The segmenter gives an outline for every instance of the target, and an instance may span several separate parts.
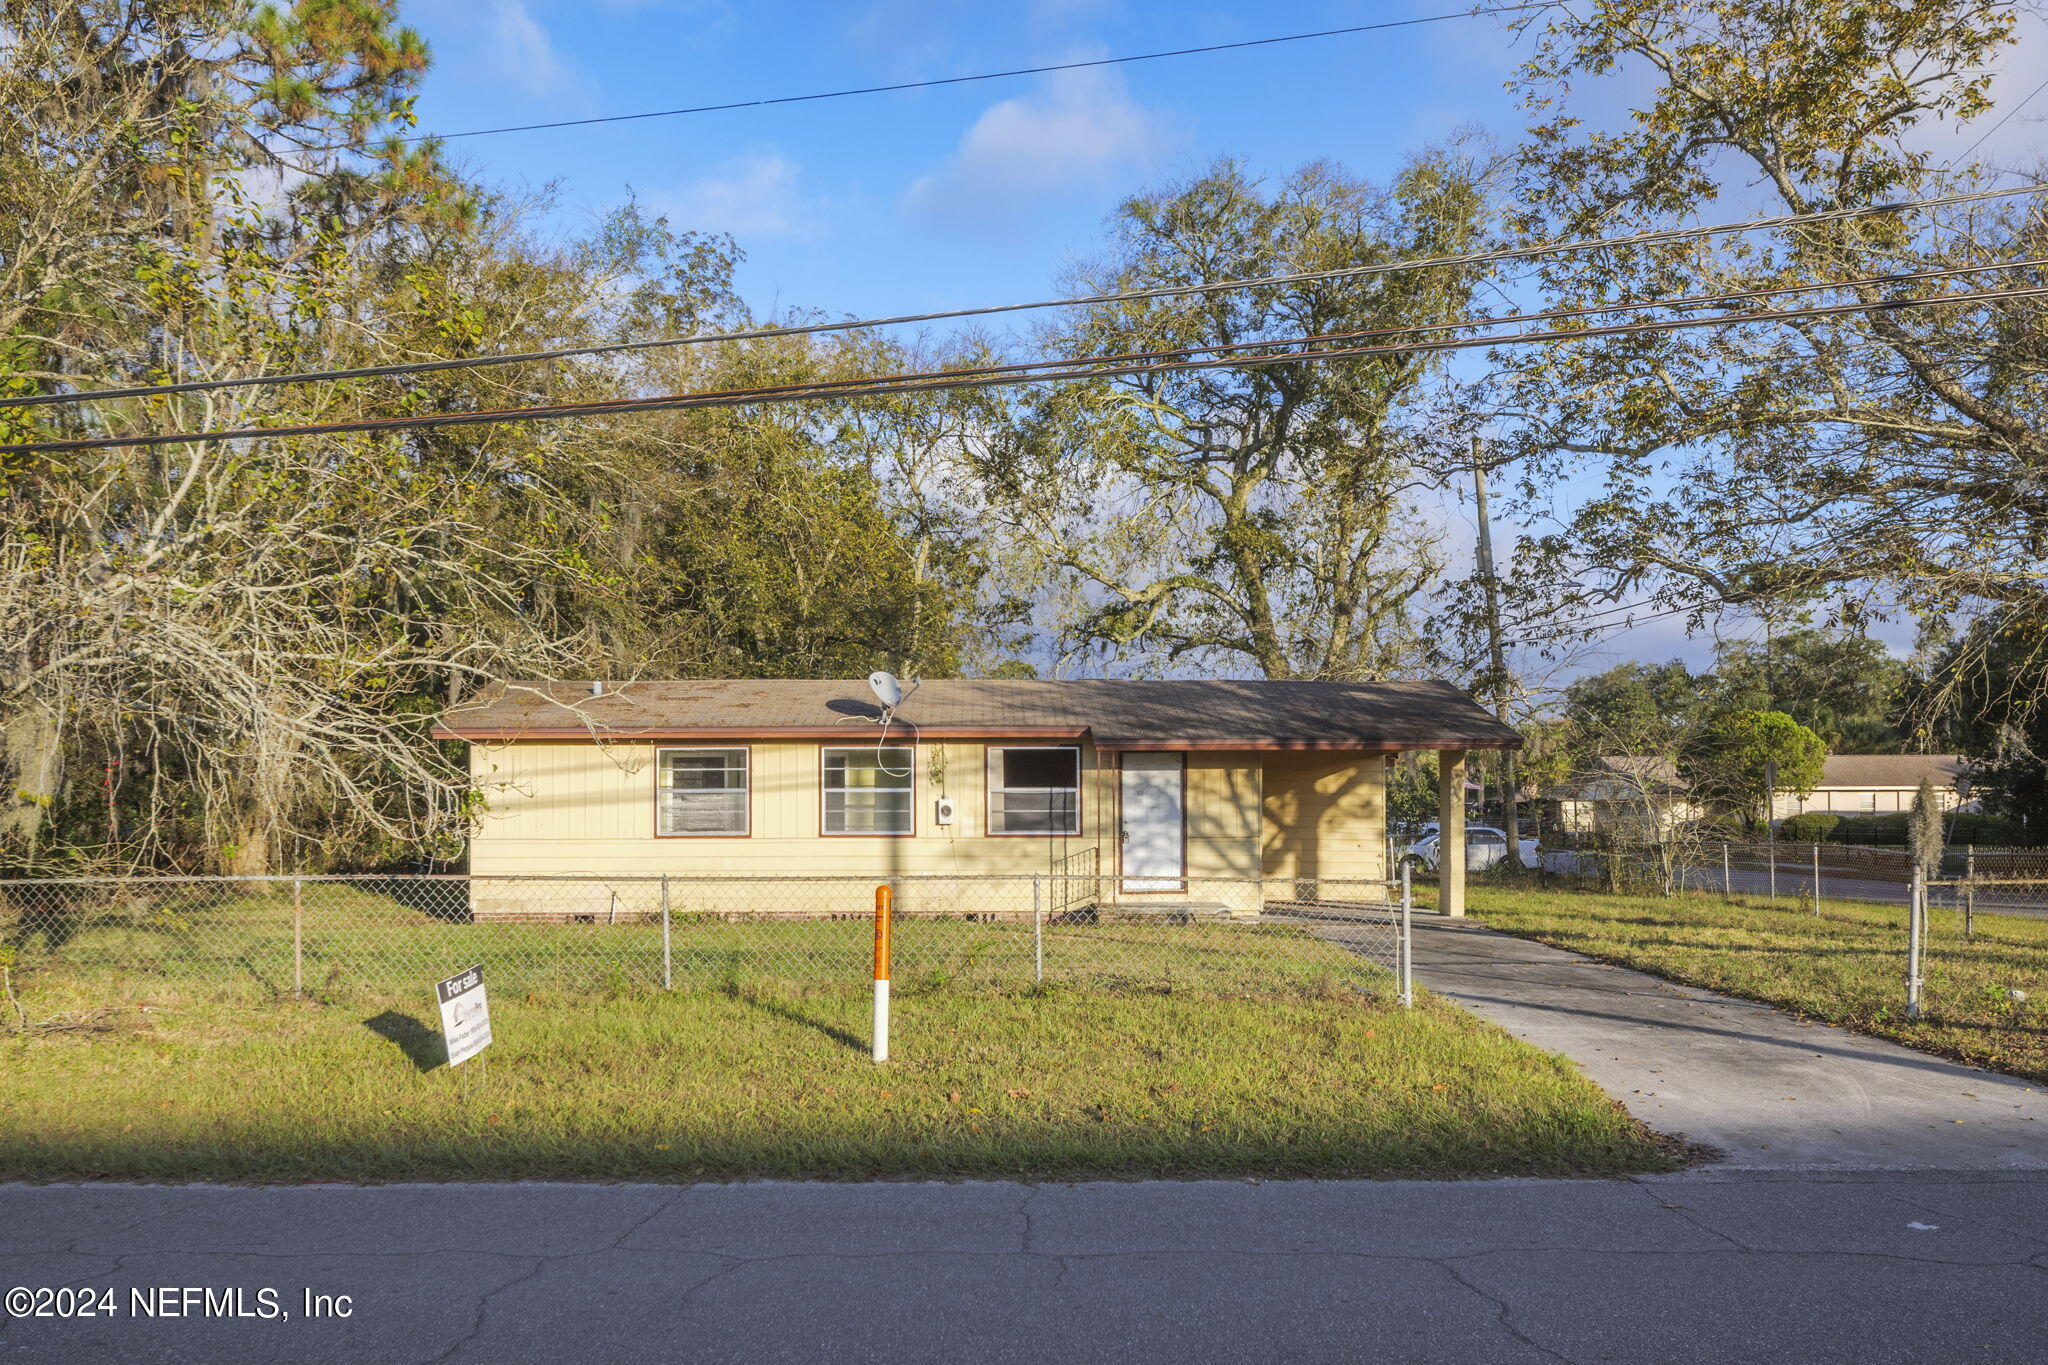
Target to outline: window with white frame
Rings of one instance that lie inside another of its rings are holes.
[[[1074,835],[1080,833],[1079,794],[1079,749],[1070,746],[990,748],[989,753],[989,833],[996,835]]]
[[[910,835],[913,831],[914,748],[906,747],[826,749],[823,753],[823,833],[830,835]]]
[[[658,833],[665,836],[746,835],[749,831],[748,802],[748,750],[744,748],[660,749],[657,758]]]

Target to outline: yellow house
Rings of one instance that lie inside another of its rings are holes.
[[[1450,684],[1194,680],[941,680],[922,684],[885,718],[864,681],[718,680],[632,683],[508,682],[447,715],[435,735],[469,742],[471,776],[484,804],[470,841],[469,870],[478,878],[669,876],[734,887],[758,905],[766,893],[757,879],[838,876],[905,879],[898,903],[914,912],[919,881],[952,883],[945,904],[928,898],[924,908],[1029,909],[1031,875],[1059,878],[1062,896],[1082,882],[1097,902],[1137,908],[1257,911],[1265,899],[1321,898],[1317,885],[1386,877],[1385,776],[1393,753],[1439,750],[1445,833],[1462,843],[1464,751],[1519,746],[1517,735]],[[517,890],[478,883],[477,914],[517,912]],[[1445,889],[1451,910],[1462,911],[1462,884]],[[1444,858],[1460,884],[1464,858]]]

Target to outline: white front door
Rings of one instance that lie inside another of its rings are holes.
[[[1167,892],[1184,890],[1185,862],[1184,755],[1176,753],[1129,753],[1122,755],[1121,778],[1121,871],[1123,892]]]

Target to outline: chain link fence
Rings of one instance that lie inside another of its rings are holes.
[[[842,988],[868,981],[876,878],[837,876],[625,876],[611,877],[331,876],[326,877],[55,879],[0,881],[0,941],[15,987],[93,1003],[130,1002],[180,994],[253,1003],[281,998],[415,1000],[437,980],[482,963],[493,991],[541,998],[553,993]],[[1355,990],[1410,999],[1408,905],[1403,885],[1381,881],[1210,879],[1141,886],[1065,869],[1053,875],[887,878],[895,899],[894,949],[898,989],[1015,990],[1054,987],[1253,994]]]
[[[1545,850],[1542,872],[1551,878],[1588,877],[1625,890],[1662,890],[1667,878],[1674,888],[1753,897],[1782,898],[1808,906],[1828,899],[1907,907],[1911,904],[1915,862],[1910,850],[1883,846],[1776,842],[1689,841],[1662,847]],[[1946,847],[1939,864],[1927,878],[1929,907],[1955,910],[1966,915],[1991,914],[2048,918],[2048,849]]]

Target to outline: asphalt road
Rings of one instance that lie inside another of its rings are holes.
[[[161,1362],[1058,1361],[1825,1362],[2036,1361],[2048,1327],[2048,1178],[2009,1174],[1746,1172],[1620,1181],[751,1185],[685,1187],[516,1185],[272,1188],[0,1187],[0,1281],[113,1290],[114,1316],[0,1320],[0,1360]],[[288,1318],[136,1317],[132,1290],[239,1289],[253,1308],[266,1288]],[[305,1317],[305,1293],[347,1298],[347,1316]]]

